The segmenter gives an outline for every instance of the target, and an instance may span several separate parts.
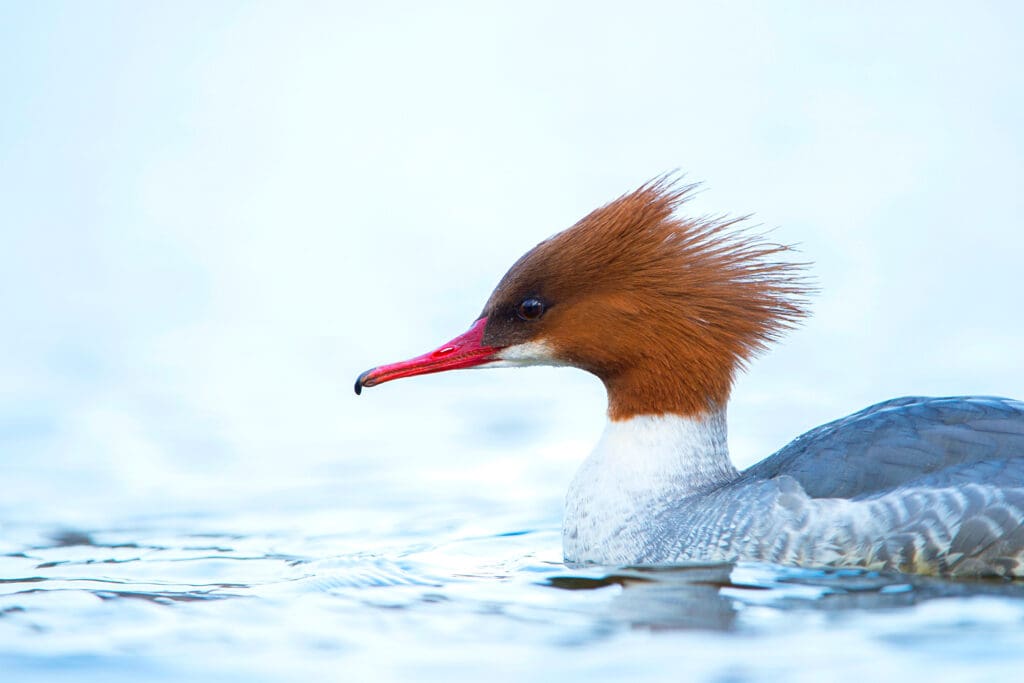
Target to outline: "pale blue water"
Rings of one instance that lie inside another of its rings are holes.
[[[59,460],[22,461],[11,477],[0,537],[0,670],[4,681],[560,680],[812,681],[877,679],[1006,680],[1024,667],[1024,583],[954,582],[848,571],[827,572],[754,565],[649,569],[564,567],[560,561],[560,474],[526,463],[522,472],[511,472],[503,454],[469,448],[448,457],[451,468],[439,473],[421,459],[390,455],[382,436],[380,459],[348,457],[322,466],[293,455],[294,476],[241,469],[188,480],[200,493],[188,499],[161,485],[135,497]],[[506,475],[492,480],[463,454],[493,458]],[[396,430],[389,436],[403,444],[408,437]]]

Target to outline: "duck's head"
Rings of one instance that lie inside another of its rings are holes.
[[[608,389],[610,419],[663,414],[698,415],[725,405],[737,368],[805,315],[804,299],[807,289],[800,265],[777,259],[788,247],[766,242],[739,226],[742,219],[684,218],[674,213],[695,187],[660,178],[596,210],[570,228],[540,243],[517,261],[503,277],[470,329],[436,350],[412,359],[371,369],[357,378],[356,391],[399,378],[463,368],[539,365],[575,366],[598,376]]]

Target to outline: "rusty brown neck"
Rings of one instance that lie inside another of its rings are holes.
[[[732,371],[721,369],[713,372],[709,366],[703,366],[680,362],[676,364],[664,363],[635,366],[602,378],[608,394],[608,417],[615,422],[641,415],[659,416],[669,414],[697,418],[724,408],[728,402],[732,380]]]

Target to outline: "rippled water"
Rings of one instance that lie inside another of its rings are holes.
[[[850,571],[824,572],[755,565],[660,568],[566,568],[560,561],[558,482],[539,472],[532,500],[511,494],[523,481],[477,493],[451,472],[438,476],[457,483],[419,487],[401,471],[365,464],[305,479],[212,482],[222,493],[205,504],[155,496],[112,507],[91,503],[107,519],[90,525],[67,525],[85,499],[20,504],[5,511],[0,562],[0,665],[4,680],[55,680],[65,675],[77,681],[160,680],[483,680],[855,680],[867,677],[977,680],[1017,674],[1024,663],[1024,583],[954,582]]]
[[[312,414],[307,433],[293,425],[277,431],[247,421],[248,431],[216,442],[202,420],[176,420],[164,409],[89,410],[85,429],[40,430],[29,420],[0,430],[4,453],[0,509],[0,681],[148,681],[417,680],[846,680],[916,678],[969,681],[1017,674],[1024,663],[1024,583],[947,581],[849,571],[827,572],[757,565],[660,568],[568,567],[562,565],[559,528],[564,488],[601,427],[599,392],[585,393],[573,411],[550,410],[532,394],[531,377],[512,376],[499,396],[464,385],[492,377],[414,384],[361,399],[339,396],[340,418]]]

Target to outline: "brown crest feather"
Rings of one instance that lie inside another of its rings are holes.
[[[736,369],[806,315],[806,296],[810,288],[802,274],[803,264],[779,260],[791,247],[771,243],[742,227],[743,218],[686,218],[675,214],[696,187],[664,175],[596,210],[570,228],[539,244],[510,269],[490,299],[484,313],[496,316],[526,296],[540,296],[551,304],[543,320],[525,333],[495,325],[493,343],[518,343],[531,340],[544,341],[560,360],[592,372],[604,381],[609,395],[609,416],[617,420],[640,414],[700,414],[726,404]]]

